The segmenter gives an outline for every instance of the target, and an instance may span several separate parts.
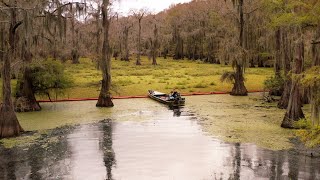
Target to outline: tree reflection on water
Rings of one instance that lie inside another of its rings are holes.
[[[199,125],[193,121],[189,121],[184,114],[180,117],[173,116],[171,111],[167,111],[168,118],[158,119],[156,124],[152,122],[114,122],[107,120],[96,123],[80,125],[73,128],[67,127],[55,129],[51,133],[41,136],[36,143],[26,147],[17,147],[9,149],[0,146],[0,179],[103,179],[112,180],[127,177],[137,177],[143,175],[149,179],[162,179],[156,175],[177,177],[185,179],[195,179],[200,175],[208,177],[206,173],[210,173],[217,179],[258,179],[262,178],[273,179],[320,179],[319,167],[320,163],[319,158],[306,157],[295,150],[272,151],[259,148],[253,144],[227,143],[203,136],[203,132],[199,131]],[[179,171],[169,171],[163,164],[178,168]],[[145,170],[151,174],[140,174],[135,172],[139,170]],[[183,162],[183,166],[171,166],[170,164],[181,164],[180,160],[189,159]],[[171,156],[165,162],[160,159],[169,155]],[[181,148],[184,152],[174,149],[182,146],[186,148]],[[181,108],[172,113],[180,112]],[[205,170],[212,169],[211,173]],[[194,166],[191,162],[199,165]],[[153,172],[157,170],[162,173]]]
[[[103,135],[102,144],[102,148],[104,156],[104,163],[106,168],[107,174],[107,180],[112,180],[112,168],[115,163],[115,154],[112,147],[112,121],[110,120],[106,120],[102,122]]]

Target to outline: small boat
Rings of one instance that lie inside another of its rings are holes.
[[[179,93],[175,98],[170,97],[170,95],[160,92],[152,90],[148,90],[148,94],[150,98],[159,102],[170,106],[171,107],[175,107],[184,106],[185,104],[185,98],[182,98]]]

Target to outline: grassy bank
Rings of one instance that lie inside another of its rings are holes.
[[[142,66],[136,66],[134,61],[126,62],[117,60],[113,60],[112,65],[112,71],[113,95],[127,96],[130,95],[146,95],[147,89],[154,89],[165,92],[168,92],[175,88],[183,93],[198,92],[225,91],[230,91],[232,87],[231,84],[223,83],[220,82],[220,76],[225,71],[232,70],[229,66],[207,64],[196,61],[181,60],[177,61],[170,59],[165,60],[159,57],[157,66],[153,66],[145,56],[142,60]],[[81,59],[81,64],[75,65],[68,63],[66,65],[66,74],[72,78],[74,82],[74,86],[66,91],[64,98],[74,98],[97,97],[99,92],[101,76],[101,72],[95,68],[95,64],[89,59]],[[271,68],[248,68],[246,74],[246,85],[249,90],[263,90],[263,81],[268,77],[272,75],[273,71]]]
[[[225,71],[230,71],[231,67],[227,66],[208,64],[197,61],[165,59],[159,57],[157,66],[153,66],[149,60],[145,56],[142,59],[142,66],[136,66],[134,60],[127,62],[116,60],[112,60],[112,71],[113,95],[127,96],[130,95],[146,95],[147,89],[153,89],[161,91],[168,92],[175,88],[183,93],[198,92],[225,91],[230,91],[232,87],[232,84],[222,83],[220,81],[221,74]],[[73,87],[66,90],[63,95],[58,95],[58,98],[89,98],[98,96],[100,87],[101,73],[96,67],[95,63],[85,57],[80,60],[81,63],[75,65],[68,61],[65,65],[66,74],[73,79],[74,83]],[[246,71],[246,86],[248,90],[263,90],[263,82],[265,79],[273,74],[272,68],[248,68]],[[12,85],[15,86],[16,81],[12,80]],[[45,99],[47,97],[38,97],[41,99]]]

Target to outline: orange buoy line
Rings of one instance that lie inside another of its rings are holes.
[[[53,101],[47,100],[38,100],[37,102],[43,103],[50,102],[64,102],[81,101],[87,101],[98,100],[98,98],[72,98],[68,99],[64,99],[52,100]],[[225,92],[221,91],[222,92],[202,92],[184,93],[180,94],[183,96],[188,96],[205,95],[212,95],[225,94],[229,94],[229,92]],[[112,99],[131,99],[144,98],[148,98],[148,96],[113,96]],[[268,91],[258,90],[252,90],[254,91],[249,91],[249,93],[266,92]]]

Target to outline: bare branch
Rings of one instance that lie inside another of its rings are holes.
[[[23,21],[19,21],[19,22],[15,24],[12,30],[14,33],[18,27],[22,24],[23,24]]]
[[[60,9],[64,7],[69,5],[76,4],[86,5],[86,3],[73,2],[69,2],[69,3],[64,4],[58,7],[52,12],[51,13],[53,14],[59,10]]]
[[[312,41],[311,45],[312,44],[315,45],[316,44],[320,44],[320,40],[318,41]]]
[[[42,35],[36,35],[36,37],[38,37],[42,38],[46,40],[51,44],[53,44],[52,40]]]
[[[6,1],[5,3],[4,0],[1,0],[0,2],[5,5],[5,6],[10,7],[8,3],[7,5]]]
[[[249,12],[243,14],[247,14],[248,15],[260,9],[262,7],[259,7]]]
[[[6,6],[0,6],[0,10],[6,10],[17,9],[28,10],[32,10],[36,8],[36,7],[29,8],[17,7],[18,6],[13,7],[9,6],[10,7]]]

